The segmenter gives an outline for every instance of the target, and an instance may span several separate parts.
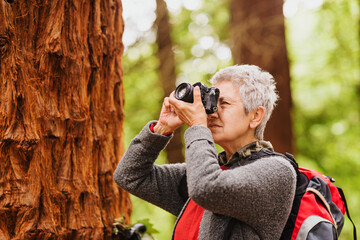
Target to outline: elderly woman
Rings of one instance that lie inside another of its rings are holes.
[[[220,90],[217,112],[207,115],[202,104],[199,87],[194,88],[194,103],[188,103],[176,99],[173,94],[164,100],[159,120],[150,122],[142,130],[132,141],[114,173],[114,180],[125,190],[170,212],[178,217],[173,233],[173,239],[177,240],[202,239],[206,240],[215,239],[279,239],[291,210],[296,184],[296,173],[290,162],[281,157],[275,156],[264,157],[253,161],[248,157],[264,148],[273,151],[271,144],[263,140],[264,129],[278,98],[273,77],[256,66],[248,65],[226,67],[213,76],[211,83]],[[186,163],[180,164],[154,165],[154,161],[171,138],[172,131],[184,124],[190,127],[185,131]],[[217,154],[214,142],[222,147],[224,152]]]

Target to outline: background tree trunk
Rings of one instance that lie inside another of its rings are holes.
[[[252,1],[242,0],[232,0],[230,8],[232,17],[231,20],[231,26],[233,43],[232,50],[235,64],[254,64],[271,73],[274,77],[277,83],[277,88],[280,95],[280,99],[277,106],[274,111],[265,131],[265,138],[271,141],[274,146],[276,151],[284,153],[294,151],[291,118],[290,114],[292,105],[290,87],[289,63],[288,62],[284,29],[284,19],[282,11],[283,1],[281,0],[272,1],[256,0]]]
[[[112,174],[123,152],[122,141],[123,108],[122,59],[123,47],[122,42],[123,26],[121,1],[100,0],[98,1],[44,0],[36,1],[0,1],[0,239],[111,239],[112,222],[123,214],[129,219],[131,209],[128,194],[120,190],[113,181]]]
[[[157,18],[155,23],[157,28],[157,37],[156,41],[158,49],[157,55],[159,60],[159,65],[160,77],[165,96],[169,96],[172,91],[174,91],[176,84],[175,61],[174,53],[172,49],[171,32],[171,28],[169,22],[169,18],[167,9],[166,4],[163,0],[156,0],[157,6],[156,10]],[[173,138],[169,143],[166,148],[167,159],[169,163],[179,163],[185,161],[183,151],[183,143],[181,131],[181,128],[178,128],[175,132]]]

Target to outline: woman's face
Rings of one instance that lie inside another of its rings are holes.
[[[214,85],[216,87],[220,90],[220,94],[218,102],[218,111],[208,115],[208,127],[211,131],[215,142],[224,148],[226,152],[234,152],[240,149],[247,144],[257,140],[254,136],[254,129],[250,128],[251,114],[246,114],[238,89],[239,88],[235,86],[229,81],[224,81]]]

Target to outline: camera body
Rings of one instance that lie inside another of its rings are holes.
[[[199,86],[201,94],[201,99],[207,114],[211,114],[217,111],[217,102],[219,97],[219,93],[220,93],[219,89],[214,87],[208,87],[204,84],[200,82],[198,82],[193,85],[192,85],[188,83],[183,83],[178,86],[175,91],[175,98],[179,100],[181,100],[185,102],[193,103],[193,93],[194,87]]]

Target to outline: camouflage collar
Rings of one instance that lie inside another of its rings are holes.
[[[274,151],[273,147],[271,143],[267,141],[259,140],[260,141],[253,142],[245,146],[241,149],[232,155],[230,159],[228,160],[227,160],[225,151],[221,152],[218,157],[219,163],[220,165],[225,166],[230,166],[237,162],[239,166],[243,159],[244,159],[254,153],[259,151],[264,148]]]

